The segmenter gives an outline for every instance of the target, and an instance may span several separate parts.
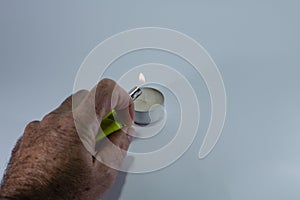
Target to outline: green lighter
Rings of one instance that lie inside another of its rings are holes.
[[[121,129],[121,128],[125,125],[115,121],[114,117],[117,111],[113,110],[110,112],[104,117],[103,118],[101,122],[101,128],[100,128],[97,136],[96,137],[96,142],[98,142],[104,138],[105,137]],[[130,95],[133,101],[139,97],[142,93],[142,90],[138,87],[137,86],[135,87],[129,91],[129,95]]]

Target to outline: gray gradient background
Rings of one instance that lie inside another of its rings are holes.
[[[167,27],[186,33],[202,44],[209,52],[218,66],[223,77],[227,91],[228,101],[228,114],[222,137],[213,152],[205,160],[198,160],[197,155],[204,135],[199,134],[192,146],[181,159],[171,166],[153,173],[138,175],[128,175],[120,199],[126,200],[139,199],[194,199],[217,200],[250,200],[254,199],[269,200],[295,200],[300,198],[300,137],[299,108],[300,96],[298,87],[300,83],[299,74],[300,31],[299,24],[300,15],[299,10],[300,4],[296,1],[182,1],[77,1],[18,1],[0,0],[0,88],[1,92],[0,117],[0,166],[2,175],[9,158],[10,152],[27,123],[35,119],[41,119],[43,115],[53,109],[71,93],[76,72],[84,58],[94,46],[106,38],[121,31],[136,27],[153,26]],[[172,59],[169,64],[178,64],[176,58],[169,59],[168,55],[162,56],[155,52],[146,52],[135,55],[130,55],[118,64],[138,64],[146,62],[167,62]],[[209,115],[209,110],[205,107],[209,95],[203,95],[203,116]],[[198,82],[191,72],[190,80]],[[202,123],[206,124],[208,117],[204,117]]]

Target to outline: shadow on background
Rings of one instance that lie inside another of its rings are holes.
[[[125,184],[127,175],[129,173],[120,171],[117,176],[115,181],[112,187],[105,193],[103,198],[101,199],[104,200],[119,200],[122,192],[122,190]],[[126,160],[126,162],[124,162],[123,169],[129,169],[134,160],[134,158],[132,157],[127,157]]]

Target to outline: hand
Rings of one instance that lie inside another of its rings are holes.
[[[89,200],[100,199],[104,193],[112,184],[118,172],[118,171],[106,166],[94,158],[98,157],[116,168],[120,167],[124,159],[131,140],[129,135],[133,135],[133,130],[131,126],[133,122],[133,103],[129,95],[113,81],[109,79],[102,79],[90,92],[83,90],[67,98],[58,108],[47,115],[40,121],[35,121],[28,124],[22,137],[20,138],[12,152],[11,158],[1,185],[0,196],[12,199],[41,199],[45,200],[50,199],[72,199]],[[102,118],[113,109],[121,111],[126,119],[127,127],[113,134],[108,137],[111,142],[102,142],[99,152],[92,152],[95,144],[95,136]],[[78,126],[75,126],[74,119],[78,123],[82,125],[81,130],[86,130],[88,139],[82,141],[78,135]],[[113,147],[115,145],[125,151]],[[72,97],[73,99],[73,110],[72,107]]]

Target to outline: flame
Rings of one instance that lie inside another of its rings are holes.
[[[139,81],[143,83],[147,82],[146,81],[145,77],[143,73],[140,73],[139,76]]]

